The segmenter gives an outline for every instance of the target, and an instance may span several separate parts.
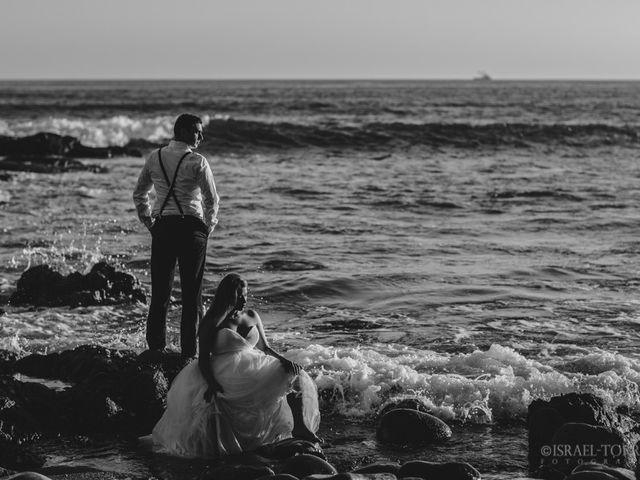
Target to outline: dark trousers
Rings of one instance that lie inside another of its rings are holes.
[[[151,304],[147,321],[146,337],[149,348],[153,350],[163,349],[166,345],[166,327],[167,315],[174,278],[176,262],[178,262],[182,294],[182,306],[180,335],[181,351],[183,356],[195,356],[197,350],[196,329],[203,312],[201,297],[201,291],[207,247],[208,231],[204,223],[196,217],[172,215],[158,218],[152,228],[151,278],[152,284]]]

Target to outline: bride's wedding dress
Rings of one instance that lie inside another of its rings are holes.
[[[296,395],[302,395],[304,422],[308,429],[315,433],[319,427],[320,416],[318,408],[317,391],[313,381],[303,370],[297,377],[286,372],[279,360],[254,347],[260,338],[257,329],[252,327],[245,338],[235,331],[224,327],[218,333],[212,361],[215,378],[222,386],[225,392],[219,394],[209,403],[203,399],[208,386],[198,367],[198,362],[194,361],[187,365],[176,377],[168,393],[165,413],[153,429],[152,436],[154,444],[163,451],[181,456],[210,458],[218,455],[233,454],[255,449],[263,445],[291,437],[294,419],[286,397],[296,383]]]

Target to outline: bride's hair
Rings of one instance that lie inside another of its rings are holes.
[[[220,318],[225,316],[229,307],[234,307],[237,302],[237,291],[247,283],[241,276],[235,273],[229,273],[222,279],[217,288],[215,293],[214,300],[202,320],[201,324],[207,321],[211,318]]]

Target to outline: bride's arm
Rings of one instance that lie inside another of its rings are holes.
[[[223,388],[217,381],[214,376],[212,363],[213,359],[212,353],[219,329],[218,327],[222,322],[224,318],[219,315],[215,315],[209,310],[202,319],[199,334],[199,350],[198,365],[200,370],[208,385],[208,389],[205,393],[205,401],[210,402],[212,397],[216,392],[223,392]]]
[[[290,371],[297,375],[302,369],[302,367],[296,363],[289,360],[284,357],[270,347],[264,331],[262,320],[256,311],[252,310],[248,310],[245,315],[248,317],[250,323],[254,325],[257,329],[259,334],[259,341],[255,346],[266,353],[265,354],[275,357],[283,364],[285,370]]]

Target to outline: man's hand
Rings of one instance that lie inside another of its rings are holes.
[[[218,222],[217,218],[215,218],[211,221],[213,222],[208,226],[208,235],[211,235],[213,232]]]
[[[142,217],[141,220],[142,222],[149,231],[151,231],[152,226],[153,228],[154,221],[152,217],[148,216],[149,217]]]

